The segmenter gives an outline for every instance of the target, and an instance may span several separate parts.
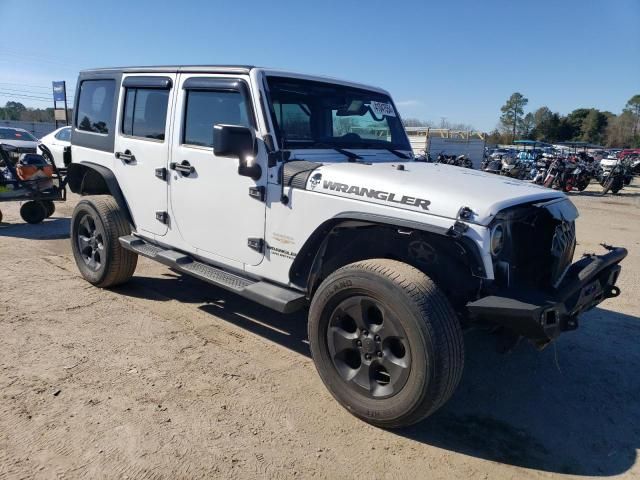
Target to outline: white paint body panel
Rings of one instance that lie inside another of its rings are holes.
[[[312,189],[308,179],[306,189],[282,188],[279,182],[279,166],[268,167],[267,152],[263,138],[273,132],[272,122],[260,104],[265,98],[263,75],[268,74],[323,81],[327,78],[253,68],[248,74],[189,73],[153,72],[158,75],[170,76],[174,81],[168,109],[166,139],[163,143],[124,137],[120,132],[124,88],[120,88],[118,123],[114,151],[132,150],[139,163],[134,166],[124,165],[110,153],[73,146],[73,162],[96,162],[114,172],[134,217],[139,235],[164,246],[189,253],[200,259],[231,270],[244,271],[252,276],[285,285],[291,285],[289,273],[294,258],[317,228],[325,222],[337,216],[348,218],[355,213],[382,216],[392,224],[394,219],[403,220],[428,230],[444,232],[453,226],[462,207],[469,207],[475,214],[465,233],[479,248],[488,278],[493,279],[492,261],[489,253],[489,231],[487,226],[500,210],[517,204],[563,197],[563,194],[515,180],[452,166],[420,163],[404,160],[386,150],[352,150],[371,164],[349,163],[344,155],[332,149],[294,151],[291,158],[323,163],[313,174],[321,173],[323,182]],[[258,154],[255,160],[263,169],[263,175],[257,182],[237,174],[238,159],[214,156],[211,148],[181,145],[185,101],[184,80],[196,77],[241,78],[249,83],[255,118]],[[429,200],[428,208],[345,191],[323,188],[324,180],[392,193],[396,195]],[[187,159],[197,172],[190,178],[170,170],[166,183],[155,177],[154,170]],[[263,238],[266,246],[264,254],[247,247],[247,238]],[[249,187],[264,186],[267,193],[265,203],[249,196]],[[165,226],[155,219],[155,211],[168,210],[170,222]],[[343,85],[370,88],[347,82],[335,81]],[[281,202],[281,192],[287,196],[288,202]],[[403,163],[404,171],[395,167]]]
[[[405,196],[429,200],[428,213],[433,216],[455,219],[461,207],[469,207],[475,214],[472,222],[486,226],[500,210],[518,204],[561,197],[563,194],[534,184],[464,168],[447,165],[416,162],[404,162],[402,171],[395,168],[399,163],[374,163],[370,165],[355,163],[347,163],[324,165],[314,172],[322,174],[322,181],[315,191],[320,193],[347,198],[353,198],[388,206],[393,205],[397,211],[393,215],[404,219],[404,209],[425,213],[424,209],[419,206],[400,204],[377,198],[371,198],[328,188],[327,182],[335,182],[395,194],[395,199]]]

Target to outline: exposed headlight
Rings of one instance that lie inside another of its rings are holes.
[[[499,255],[503,248],[504,244],[504,228],[502,224],[497,224],[491,228],[490,243],[490,248],[491,254],[495,257]]]

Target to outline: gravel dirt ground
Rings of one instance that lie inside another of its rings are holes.
[[[96,289],[80,278],[71,254],[68,237],[70,215],[76,198],[58,206],[58,213],[41,225],[25,225],[18,215],[19,204],[0,203],[5,218],[0,226],[0,479],[27,478],[329,478],[487,478],[496,479],[565,477],[639,477],[637,457],[640,446],[640,298],[640,188],[631,185],[616,196],[597,197],[595,184],[586,193],[572,196],[582,215],[578,221],[579,253],[600,251],[599,242],[625,246],[630,250],[619,284],[623,294],[585,315],[578,331],[567,333],[541,353],[523,342],[509,355],[496,354],[495,339],[484,332],[469,332],[465,337],[467,351],[465,373],[458,391],[444,409],[415,427],[389,432],[366,425],[343,410],[323,387],[309,356],[304,315],[279,315],[207,284],[176,274],[162,266],[141,258],[133,281],[112,291]]]

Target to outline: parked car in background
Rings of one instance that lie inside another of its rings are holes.
[[[32,134],[25,130],[17,128],[7,127],[0,127],[0,143],[14,147],[8,155],[16,162],[21,155],[27,153],[37,153],[38,140]]]
[[[65,147],[70,147],[71,128],[70,126],[66,126],[53,131],[40,139],[40,145],[43,156],[54,163],[58,169],[65,169],[66,167],[63,160]]]

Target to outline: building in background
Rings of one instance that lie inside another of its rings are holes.
[[[407,127],[406,129],[414,155],[421,155],[428,154],[434,159],[441,153],[448,155],[466,155],[473,163],[474,168],[478,169],[483,159],[486,140],[485,135],[480,132],[462,131],[424,127]]]

